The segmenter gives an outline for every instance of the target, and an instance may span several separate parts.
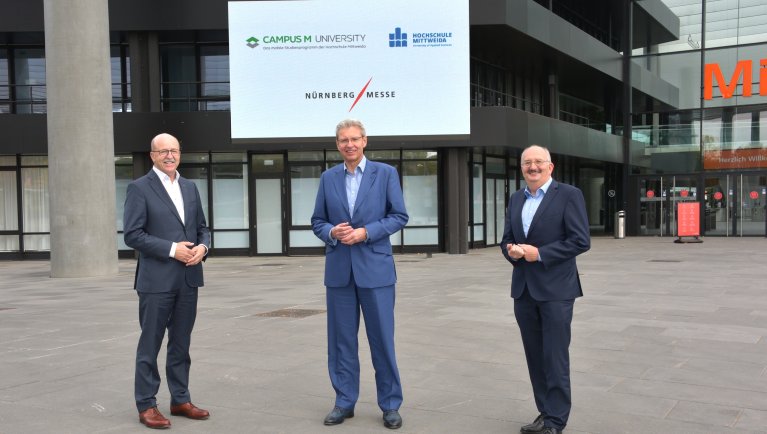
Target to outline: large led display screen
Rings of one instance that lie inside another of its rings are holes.
[[[229,2],[229,36],[231,88],[231,128],[233,141],[264,138],[328,137],[334,135],[336,125],[341,119],[354,118],[364,122],[371,136],[421,136],[468,135],[470,131],[469,48],[469,0],[393,0],[382,2],[367,0],[301,0],[295,1],[261,1]]]

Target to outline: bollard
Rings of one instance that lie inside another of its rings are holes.
[[[625,238],[625,211],[618,211],[615,215],[615,226],[614,224],[615,235],[614,235],[616,239],[621,239]]]

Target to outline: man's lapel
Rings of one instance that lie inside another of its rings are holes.
[[[554,201],[556,196],[558,192],[558,183],[553,179],[548,190],[544,196],[533,217],[530,226],[528,230],[528,237],[535,227],[538,220],[540,219],[537,217],[544,214],[547,207]]]
[[[181,218],[167,191],[166,190],[157,174],[151,168],[148,175],[151,181],[150,185],[153,190],[163,203],[169,208],[172,213],[178,220],[181,224]],[[186,197],[184,201],[186,204]],[[183,196],[183,190],[182,193]]]
[[[354,206],[355,212],[359,209],[361,205],[364,201],[368,194],[377,175],[377,166],[368,160],[365,171],[363,174],[361,182],[358,191]]]
[[[177,180],[181,191],[183,202],[185,217],[185,225],[195,221],[196,217],[194,185],[192,181],[187,180],[179,175]]]
[[[512,224],[512,230],[514,238],[518,242],[525,239],[524,229],[521,217],[524,203],[526,199],[526,196],[523,191],[519,193],[512,195],[511,202],[512,206],[510,211]]]
[[[331,171],[335,170],[335,173],[331,172],[331,182],[338,197],[341,203],[341,207],[345,210],[348,222],[352,219],[348,207],[348,201],[346,193],[346,189],[345,180],[346,172],[344,163],[343,162],[338,165],[330,169]]]

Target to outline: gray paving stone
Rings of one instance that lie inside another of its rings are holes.
[[[592,249],[578,260],[585,296],[576,302],[571,353],[574,408],[566,433],[767,433],[767,288],[762,271],[767,260],[767,239],[707,238],[702,244],[679,245],[666,238],[594,238]],[[354,418],[334,428],[321,425],[334,401],[327,373],[325,312],[302,318],[264,317],[258,314],[289,308],[324,310],[323,257],[211,258],[205,263],[207,286],[201,289],[198,318],[192,344],[191,392],[195,403],[212,411],[212,419],[202,422],[172,417],[172,433],[384,433],[363,325],[360,330],[361,394]],[[148,431],[139,424],[132,397],[133,361],[138,331],[136,293],[131,289],[135,260],[120,260],[118,275],[98,278],[50,279],[48,261],[0,261],[0,424],[0,433],[132,433]],[[397,348],[405,396],[402,433],[514,433],[536,415],[510,293],[511,268],[495,246],[461,255],[398,255]],[[158,397],[161,411],[168,413],[168,391],[163,382]]]

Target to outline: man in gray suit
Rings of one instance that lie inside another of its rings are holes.
[[[196,419],[208,419],[209,412],[192,405],[188,387],[191,360],[189,353],[192,330],[195,322],[199,287],[203,286],[202,262],[210,244],[210,234],[203,211],[199,193],[194,183],[181,177],[177,171],[180,160],[180,144],[176,138],[168,134],[161,134],[152,139],[150,156],[154,167],[144,176],[128,185],[124,215],[124,239],[126,244],[139,252],[134,288],[138,292],[141,333],[137,349],[135,375],[135,397],[140,422],[151,428],[168,428],[172,424],[157,409],[156,397],[160,384],[157,360],[166,329],[168,333],[166,375],[171,397],[170,414]]]

